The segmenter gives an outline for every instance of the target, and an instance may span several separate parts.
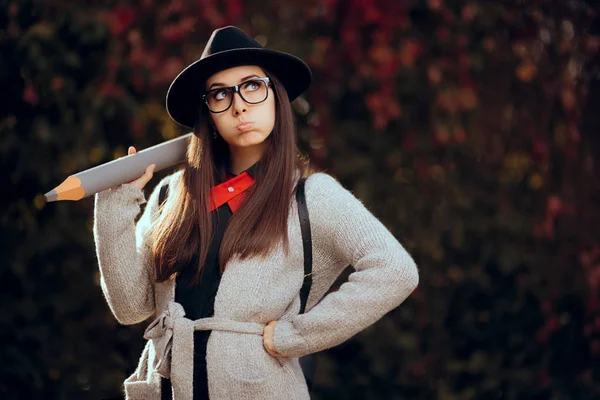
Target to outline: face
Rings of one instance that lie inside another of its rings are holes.
[[[244,149],[250,151],[253,147],[258,151],[263,151],[266,146],[266,140],[272,132],[275,122],[275,96],[269,84],[266,89],[268,92],[266,101],[256,104],[250,104],[243,100],[239,93],[232,92],[233,99],[230,108],[223,112],[217,113],[209,112],[214,127],[223,140],[228,143],[232,151]],[[263,78],[267,76],[259,66],[238,66],[218,72],[208,79],[206,85],[206,91],[222,87],[234,86],[253,78]],[[240,87],[240,91],[246,94],[247,100],[254,101],[252,91],[256,89],[257,85],[252,83]],[[228,104],[230,100],[226,91],[221,92],[211,92],[214,96],[213,101]]]

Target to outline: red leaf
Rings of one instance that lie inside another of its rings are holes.
[[[38,96],[37,92],[31,83],[28,83],[24,91],[23,98],[24,101],[31,104],[37,104],[38,100]]]
[[[114,35],[120,35],[127,30],[128,30],[135,20],[136,16],[135,11],[131,8],[125,5],[121,5],[116,8],[113,14],[112,18],[111,29]]]

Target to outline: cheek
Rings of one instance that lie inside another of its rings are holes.
[[[268,104],[264,111],[263,116],[265,123],[266,128],[270,130],[269,131],[273,129],[275,122],[276,114],[274,101],[270,104]]]
[[[224,124],[225,118],[225,112],[221,114],[211,115],[211,119],[214,126],[218,131],[222,131],[226,126],[225,122]]]

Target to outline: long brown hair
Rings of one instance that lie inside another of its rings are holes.
[[[219,136],[213,137],[210,119],[207,108],[202,104],[192,138],[187,149],[187,160],[184,164],[182,176],[175,184],[175,190],[171,190],[152,232],[154,272],[157,283],[173,278],[191,264],[196,267],[196,274],[190,285],[198,284],[214,231],[212,219],[209,209],[209,190],[225,178],[230,155],[227,143]],[[267,139],[268,143],[267,149],[257,165],[255,182],[247,191],[243,202],[230,219],[223,238],[219,254],[219,266],[222,274],[228,261],[236,254],[241,260],[254,255],[266,256],[282,239],[285,251],[289,251],[288,228],[287,223],[297,172],[304,176],[307,166],[297,147],[295,126],[291,106],[285,89],[274,75],[266,73],[270,78],[275,98],[276,116],[273,130]]]

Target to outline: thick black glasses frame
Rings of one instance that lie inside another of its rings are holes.
[[[263,77],[261,78],[254,78],[244,81],[237,85],[226,87],[221,87],[212,89],[205,93],[202,97],[203,100],[207,106],[208,110],[213,113],[221,113],[226,111],[232,106],[235,93],[239,94],[241,99],[250,104],[259,104],[267,100],[268,96],[268,90],[270,82],[270,77]],[[266,85],[267,89],[266,95],[264,99],[260,101],[256,102],[250,102],[245,99],[240,91],[240,87],[245,84],[254,81],[262,81]],[[228,90],[226,89],[232,90],[233,93],[231,97],[230,103],[228,107],[221,111],[214,111],[209,107],[207,96],[212,92],[223,90]]]

